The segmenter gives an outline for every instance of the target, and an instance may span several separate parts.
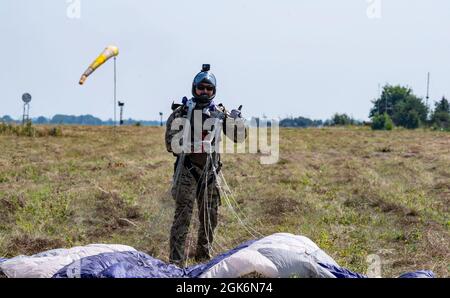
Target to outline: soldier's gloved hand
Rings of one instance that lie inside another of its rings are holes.
[[[230,117],[234,119],[241,118],[241,111],[237,109],[233,109],[230,113]]]
[[[221,111],[214,111],[210,113],[213,118],[217,118],[222,120],[226,118],[226,114]]]

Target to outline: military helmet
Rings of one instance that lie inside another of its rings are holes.
[[[208,64],[203,64],[202,67],[202,71],[197,74],[194,78],[192,86],[192,96],[193,94],[195,100],[199,103],[208,103],[215,97],[216,93],[216,79],[213,73],[210,72],[210,65]],[[201,83],[206,83],[212,85],[214,89],[213,90],[213,95],[210,97],[206,95],[198,96],[195,91],[196,87]]]

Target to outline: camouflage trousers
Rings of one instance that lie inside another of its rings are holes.
[[[195,201],[197,201],[199,226],[198,229],[198,238],[195,256],[195,260],[200,260],[209,259],[214,232],[218,221],[218,207],[220,204],[220,195],[216,180],[213,173],[209,173],[207,182],[205,177],[198,182],[185,166],[181,166],[180,173],[176,183],[173,184],[171,192],[176,204],[174,218],[170,234],[170,262],[180,265],[184,264],[186,258],[185,253],[185,243],[189,228]],[[200,168],[195,167],[198,173],[203,173]],[[201,183],[199,187],[197,183]]]

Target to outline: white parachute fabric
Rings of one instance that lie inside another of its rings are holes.
[[[244,248],[225,259],[214,266],[202,274],[199,278],[234,278],[247,275],[256,272],[266,277],[276,277],[278,274],[278,270],[273,262],[258,252],[250,249]]]
[[[252,273],[256,273],[265,277],[273,278],[284,277],[325,277],[332,278],[335,276],[326,269],[319,265],[320,263],[338,266],[336,262],[313,242],[309,238],[286,233],[278,233],[263,238],[253,243],[249,246],[224,259],[201,274],[200,277],[205,278],[231,278],[243,276]]]
[[[0,264],[0,269],[8,278],[50,278],[63,267],[83,258],[104,253],[131,251],[136,251],[134,248],[129,246],[116,244],[92,244],[84,246],[79,246],[68,249],[56,249],[44,252],[31,256],[18,256],[1,263]]]

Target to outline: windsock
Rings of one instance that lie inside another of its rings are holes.
[[[108,60],[113,57],[118,56],[119,52],[118,48],[113,45],[109,45],[111,46],[106,47],[104,51],[97,57],[83,74],[80,79],[79,84],[82,85],[90,74],[92,74],[97,68],[103,64]]]

